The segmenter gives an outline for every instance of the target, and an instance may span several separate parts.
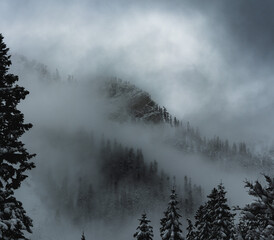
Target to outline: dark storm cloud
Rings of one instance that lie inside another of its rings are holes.
[[[253,1],[224,1],[221,7],[221,14],[219,11],[218,17],[224,25],[227,30],[231,40],[238,45],[237,51],[241,51],[245,54],[249,54],[253,57],[255,62],[259,63],[260,60],[262,64],[266,64],[270,61],[272,64],[273,60],[273,52],[272,48],[274,39],[274,20],[273,16],[274,10],[274,1]]]
[[[273,15],[274,9],[274,5],[273,1],[215,1],[213,5],[206,4],[204,9],[211,27],[209,33],[209,37],[216,47],[221,55],[226,64],[218,78],[227,78],[220,81],[220,86],[206,107],[201,111],[202,120],[205,124],[201,123],[207,131],[213,133],[222,132],[223,137],[228,137],[238,141],[241,139],[273,139],[269,133],[274,130],[273,119],[274,118],[273,109],[274,103],[271,96],[274,89],[273,80],[273,59],[274,20]],[[190,117],[192,120],[199,119],[199,114]],[[201,10],[202,6],[200,5],[196,8]]]

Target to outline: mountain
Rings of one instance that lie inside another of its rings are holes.
[[[162,108],[154,101],[148,93],[138,88],[134,85],[129,82],[120,80],[116,78],[112,78],[105,81],[103,86],[102,91],[106,93],[108,98],[112,99],[115,104],[120,106],[117,110],[114,105],[114,111],[110,113],[110,118],[117,121],[126,121],[130,120],[135,121],[142,121],[148,123],[152,123],[156,124],[163,123],[168,123],[176,125],[180,123],[176,121],[175,117],[174,120],[164,107]]]
[[[203,155],[212,161],[217,161],[225,167],[232,168],[235,164],[245,168],[260,169],[263,171],[270,171],[274,170],[274,161],[273,152],[271,149],[266,153],[258,154],[252,151],[245,142],[231,143],[227,140],[224,140],[217,136],[211,139],[201,135],[199,129],[191,126],[189,122],[183,122],[172,116],[165,107],[160,107],[151,97],[148,93],[128,82],[117,78],[113,78],[106,81],[105,82],[103,90],[107,93],[107,96],[111,101],[114,110],[110,114],[110,119],[121,122],[130,121],[137,122],[141,122],[145,124],[154,124],[163,125],[169,128],[175,128],[175,132],[173,136],[164,140],[168,143],[184,152],[191,153],[198,153]],[[120,107],[115,109],[115,105]]]

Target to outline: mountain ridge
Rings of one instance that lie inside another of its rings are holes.
[[[189,122],[184,123],[171,115],[165,107],[161,107],[151,98],[150,94],[146,92],[127,81],[116,78],[111,78],[104,83],[104,91],[106,91],[109,98],[123,103],[123,107],[110,114],[110,118],[115,121],[123,122],[127,121],[140,122],[152,124],[163,124],[176,129],[175,137],[168,140],[172,145],[185,152],[192,153],[201,153],[210,158],[214,159],[223,160],[225,157],[225,161],[229,158],[236,162],[240,163],[241,167],[250,168],[248,167],[264,170],[274,169],[274,156],[273,158],[270,151],[269,154],[260,155],[252,152],[245,142],[234,143],[230,144],[228,140],[222,140],[218,135],[211,139],[207,139],[206,137],[202,137],[198,128],[193,128]]]

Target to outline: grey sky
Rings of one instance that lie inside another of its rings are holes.
[[[73,74],[79,81],[94,79],[94,76],[116,76],[132,82],[150,93],[159,104],[167,107],[171,113],[201,128],[201,132],[208,136],[218,135],[235,141],[248,140],[254,141],[264,139],[271,141],[274,129],[273,94],[274,87],[273,52],[272,48],[274,35],[274,1],[210,0],[140,0],[136,1],[122,0],[58,0],[0,0],[0,29],[11,52],[25,55],[30,60],[34,59],[47,65],[53,72],[57,67],[61,75]],[[31,177],[39,179],[42,172],[46,173],[45,169],[57,165],[53,173],[59,178],[63,164],[74,170],[71,151],[54,151],[44,134],[49,132],[47,127],[53,125],[53,130],[61,128],[77,132],[77,127],[86,126],[85,130],[94,129],[101,133],[105,131],[111,139],[116,138],[125,145],[142,148],[148,160],[156,158],[171,176],[175,173],[178,181],[186,174],[191,174],[193,183],[203,183],[207,193],[219,179],[224,180],[232,199],[237,199],[236,205],[244,202],[242,181],[248,175],[233,170],[234,173],[224,174],[213,166],[202,163],[200,158],[184,156],[158,143],[164,135],[156,129],[149,129],[126,125],[120,129],[117,123],[108,124],[101,119],[106,107],[94,92],[87,90],[86,85],[66,85],[58,84],[47,87],[40,83],[32,83],[36,76],[22,71],[21,80],[29,76],[29,81],[23,82],[31,92],[25,101],[23,110],[26,121],[34,123],[34,128],[24,136],[29,150],[38,153],[36,161],[38,167],[32,171]],[[36,235],[38,226],[46,231],[54,224],[43,224],[49,211],[39,207],[40,202],[31,194],[25,194],[26,186],[21,194],[28,209],[39,209],[37,213],[33,211]],[[63,226],[55,226],[59,235],[65,233],[69,225]],[[103,106],[98,114],[98,101]],[[171,165],[167,159],[174,160]]]
[[[81,79],[94,74],[114,75],[133,82],[151,93],[155,100],[169,108],[172,113],[201,127],[203,132],[210,135],[219,134],[237,141],[245,139],[253,140],[266,137],[272,139],[274,117],[273,108],[273,49],[274,1],[223,1],[219,0],[205,1],[185,1],[181,0],[165,1],[78,1],[74,0],[62,1],[2,0],[0,4],[0,28],[12,53],[19,53],[48,65],[53,69],[58,68],[62,74],[74,74],[76,78]]]

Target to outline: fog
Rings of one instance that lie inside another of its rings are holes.
[[[273,89],[272,76],[273,54],[269,50],[271,46],[273,19],[271,13],[273,6],[272,1],[265,1],[263,5],[253,0],[246,4],[242,1],[213,1],[207,4],[200,1],[157,1],[119,2],[105,1],[34,1],[27,0],[23,1],[1,1],[1,30],[12,52],[22,54],[58,69],[64,74],[84,75],[89,72],[114,76],[134,82],[149,91],[160,104],[166,106],[179,117],[190,120],[201,127],[205,133],[213,135],[217,133],[234,140],[248,139],[252,141],[265,139],[272,140],[269,129],[273,127],[273,115],[271,110],[273,103],[271,95]]]
[[[73,198],[75,202],[79,177],[87,176],[95,188],[100,187],[101,177],[98,169],[96,157],[89,157],[90,147],[85,141],[86,137],[92,135],[97,143],[101,141],[102,136],[109,139],[116,140],[124,146],[142,149],[146,160],[150,161],[157,160],[160,168],[164,170],[170,177],[175,176],[177,186],[183,186],[185,175],[189,176],[193,184],[202,185],[204,197],[209,194],[212,188],[217,186],[220,182],[224,183],[228,193],[228,201],[231,206],[242,205],[251,200],[244,189],[244,179],[254,180],[258,178],[262,179],[257,171],[248,171],[240,168],[227,170],[224,166],[215,162],[210,162],[202,155],[184,153],[167,144],[166,140],[174,136],[176,129],[167,126],[129,122],[117,122],[110,119],[108,115],[122,104],[118,99],[108,99],[101,89],[101,82],[106,79],[90,75],[88,80],[82,79],[71,82],[65,80],[53,81],[43,77],[37,69],[35,62],[28,62],[32,67],[27,68],[25,62],[21,60],[20,56],[14,56],[12,71],[20,76],[21,84],[30,91],[29,96],[20,104],[20,108],[25,115],[26,122],[32,122],[34,126],[23,138],[29,151],[38,154],[35,161],[37,167],[31,171],[29,178],[17,194],[34,221],[34,225],[32,239],[75,239],[84,231],[89,238],[95,237],[101,239],[109,238],[115,232],[115,239],[126,239],[132,235],[136,228],[139,215],[133,215],[123,222],[123,228],[117,235],[115,230],[119,225],[119,221],[106,224],[103,220],[92,220],[84,222],[77,220],[76,216],[70,214],[58,215],[60,205],[56,199],[61,196],[64,180],[68,183]],[[153,220],[154,232],[157,239],[159,234],[159,221],[165,208],[157,212],[145,209]],[[84,136],[84,141],[80,137]]]
[[[122,123],[109,120],[109,113],[119,108],[119,102],[109,100],[100,90],[101,82],[112,77],[118,77],[134,84],[150,94],[152,98],[161,106],[165,106],[172,115],[199,128],[203,136],[210,137],[217,135],[231,141],[245,141],[258,147],[273,145],[274,116],[273,111],[273,52],[271,51],[273,36],[273,2],[265,0],[263,4],[252,0],[247,4],[242,1],[212,1],[207,3],[200,1],[109,1],[61,1],[3,0],[0,4],[0,28],[12,56],[13,63],[11,71],[19,76],[20,82],[30,93],[20,106],[27,122],[31,122],[35,126],[22,137],[29,151],[37,154],[35,160],[37,167],[33,170],[18,194],[29,214],[34,220],[33,239],[78,239],[84,230],[88,238],[106,239],[113,235],[115,224],[106,226],[105,222],[91,221],[78,225],[66,216],[56,220],[56,210],[57,206],[47,193],[52,183],[48,181],[49,171],[56,183],[61,185],[65,177],[70,175],[69,181],[73,190],[78,187],[73,183],[81,175],[90,174],[90,180],[96,184],[100,182],[100,174],[97,170],[96,158],[92,158],[89,163],[79,160],[78,156],[87,157],[73,142],[75,136],[83,134],[92,135],[98,141],[104,136],[109,139],[116,140],[124,146],[142,149],[146,160],[152,162],[155,158],[159,163],[159,168],[164,169],[169,176],[176,176],[176,184],[183,185],[184,175],[190,176],[193,183],[202,185],[205,197],[218,183],[223,182],[228,192],[229,205],[243,205],[250,200],[244,188],[244,179],[263,180],[258,171],[249,171],[238,168],[225,169],[222,165],[210,162],[201,155],[184,153],[167,144],[165,140],[175,133],[173,128],[128,122]],[[132,216],[115,237],[115,239],[129,239],[135,231],[138,216]],[[46,65],[53,76],[57,68],[60,75],[60,81],[51,82],[36,69],[40,62]],[[150,212],[154,227],[159,226],[159,219],[163,213]],[[27,58],[28,66],[20,60],[21,54]],[[68,75],[73,76],[73,81],[67,82]],[[155,227],[155,236],[160,235]]]

